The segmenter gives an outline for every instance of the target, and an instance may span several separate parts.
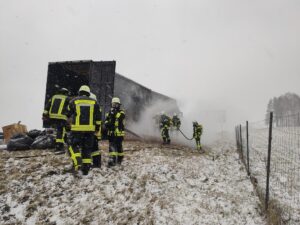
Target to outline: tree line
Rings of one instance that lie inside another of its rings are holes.
[[[270,112],[273,112],[274,124],[276,126],[300,126],[300,120],[299,116],[300,112],[300,98],[297,94],[293,93],[287,93],[278,97],[274,97],[270,99],[267,106],[266,118],[265,120],[268,125],[269,121]]]

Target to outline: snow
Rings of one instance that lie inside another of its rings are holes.
[[[270,176],[270,201],[275,201],[277,206],[281,209],[282,219],[288,224],[299,224],[300,222],[300,167],[298,157],[300,152],[299,137],[293,136],[300,133],[299,127],[277,127],[273,129]],[[249,146],[250,169],[251,175],[257,179],[257,186],[264,196],[266,192],[266,171],[267,163],[268,141],[268,128],[263,128],[259,129],[255,127],[250,127]],[[243,138],[244,149],[246,149],[246,145],[245,136]]]
[[[88,176],[75,175],[63,171],[70,165],[69,157],[55,155],[50,152],[48,157],[16,158],[16,154],[27,154],[14,152],[1,152],[1,163],[5,182],[1,182],[0,210],[2,211],[0,218],[3,224],[54,224],[58,225],[75,224],[222,224],[226,225],[233,224],[266,224],[265,220],[261,213],[259,200],[254,191],[253,187],[237,154],[233,143],[225,140],[207,148],[205,153],[201,154],[190,148],[179,146],[167,146],[138,142],[125,142],[126,157],[123,164],[114,168],[107,168],[107,143],[102,144],[104,163],[101,169],[92,169]],[[42,154],[36,150],[35,154]]]

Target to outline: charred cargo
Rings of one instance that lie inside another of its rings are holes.
[[[93,61],[89,60],[87,61],[76,61],[54,62],[49,62],[48,67],[47,82],[46,86],[45,105],[51,97],[62,87],[67,88],[70,92],[70,96],[76,96],[81,85],[86,85],[90,86],[91,90],[96,96],[103,112],[102,115],[104,118],[105,113],[109,111],[112,97],[116,96],[120,98],[123,107],[126,111],[127,122],[131,122],[138,121],[144,109],[157,101],[167,102],[168,107],[159,109],[171,113],[175,112],[180,113],[176,100],[169,97],[153,91],[115,72],[116,65],[116,61]],[[49,124],[44,123],[43,127],[49,127]]]

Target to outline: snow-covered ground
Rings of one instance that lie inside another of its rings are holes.
[[[287,224],[291,225],[300,224],[300,143],[300,129],[293,127],[286,128],[284,127],[273,128],[272,143],[270,177],[270,201],[275,200],[277,205],[281,210],[281,216],[283,221]],[[266,174],[268,150],[268,128],[260,129],[255,129],[253,128],[249,130],[249,160],[251,176],[256,177],[258,188],[265,197],[266,189]],[[246,141],[245,130],[243,130],[243,154],[246,159]]]
[[[15,152],[0,151],[0,207],[1,213],[0,218],[1,224],[50,224],[54,225],[99,224],[206,224],[210,225],[219,224],[246,224],[251,225],[266,224],[259,207],[259,201],[247,176],[243,165],[240,161],[233,143],[223,140],[206,149],[205,153],[201,154],[189,148],[178,146],[163,146],[156,144],[128,141],[124,144],[126,155],[123,165],[113,168],[106,168],[107,156],[107,143],[102,144],[103,150],[104,166],[100,169],[93,169],[88,176],[82,177],[73,175],[63,170],[71,164],[67,156],[55,155],[48,151],[37,151]],[[42,156],[27,158],[20,158],[20,155],[24,156],[29,154]]]

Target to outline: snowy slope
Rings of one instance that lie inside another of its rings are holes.
[[[258,199],[234,148],[233,144],[222,141],[207,149],[206,153],[200,154],[194,150],[185,147],[175,146],[164,147],[159,145],[139,142],[125,142],[126,157],[123,165],[110,169],[105,165],[100,169],[93,169],[87,177],[80,177],[64,172],[64,168],[69,166],[70,162],[67,156],[58,156],[46,151],[10,152],[0,151],[1,156],[0,217],[1,224],[55,224],[59,225],[90,224],[207,224],[267,224],[260,212]],[[16,158],[20,155],[27,155],[48,154],[44,156],[28,158]],[[106,165],[107,155],[107,146],[105,142],[104,147],[104,160]]]
[[[299,138],[300,131],[298,127],[275,127],[272,132],[272,145],[270,171],[270,200],[276,202],[276,206],[280,208],[282,220],[287,224],[300,224],[300,167],[299,163],[300,157],[300,147]],[[265,197],[267,170],[266,172],[268,151],[268,128],[263,129],[250,129],[249,144],[249,161],[251,174],[256,180],[258,189]],[[246,138],[243,136],[243,143],[244,155],[246,158]]]

